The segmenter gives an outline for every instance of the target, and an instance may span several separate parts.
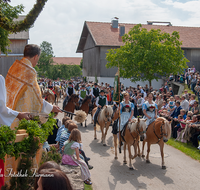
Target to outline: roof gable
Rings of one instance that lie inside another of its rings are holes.
[[[90,22],[86,21],[83,30],[82,35],[80,39],[78,49],[77,47],[77,52],[82,52],[83,50],[85,41],[83,39],[85,38],[86,41],[86,39],[88,31],[91,35],[94,41],[96,46],[122,46],[123,44],[121,37],[119,35],[119,28],[112,28],[111,23],[99,22]],[[168,32],[166,33],[172,34],[173,31],[178,31],[180,36],[180,41],[182,41],[182,48],[200,48],[200,27],[190,27],[174,26],[156,25],[152,25],[142,24],[142,27],[147,29],[148,30],[155,29],[159,29],[163,32]],[[119,27],[121,25],[125,26],[125,33],[128,33],[136,24],[119,23]],[[80,46],[81,42],[83,44]]]
[[[53,57],[53,65],[59,64],[72,65],[80,65],[81,59],[83,58],[79,57]]]

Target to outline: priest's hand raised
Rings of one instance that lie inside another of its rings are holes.
[[[31,113],[23,112],[19,112],[19,115],[18,113],[17,117],[19,120],[23,119],[30,120],[29,114]]]

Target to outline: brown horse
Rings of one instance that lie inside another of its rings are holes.
[[[61,97],[60,98],[61,92],[61,90],[59,86],[57,84],[54,88],[55,93],[57,97],[56,98],[56,104],[58,104],[59,97],[60,99]]]
[[[99,125],[100,125],[100,127],[102,134],[102,139],[101,137],[103,145],[106,146],[106,142],[105,141],[108,129],[111,123],[112,119],[113,110],[111,106],[104,106],[102,110],[100,112],[97,120]],[[96,131],[96,127],[94,127],[94,139],[97,139]],[[97,107],[92,110],[92,117],[93,117],[97,109]],[[105,129],[105,134],[104,131],[104,127]]]
[[[166,169],[166,167],[164,161],[164,154],[163,150],[164,146],[164,142],[167,142],[168,140],[171,136],[171,127],[170,122],[165,119],[166,118],[160,117],[154,121],[154,122],[149,125],[147,130],[146,133],[146,139],[143,140],[142,155],[142,157],[145,157],[144,152],[145,141],[146,143],[147,141],[147,151],[146,162],[149,163],[150,163],[149,157],[150,147],[151,144],[157,144],[160,146],[160,150],[162,159],[162,169]]]
[[[43,94],[44,94],[46,100],[50,103],[54,104],[55,102],[55,96],[53,92],[49,89],[45,89]]]
[[[128,146],[129,158],[129,169],[133,170],[132,164],[131,163],[131,159],[133,159],[137,157],[139,155],[140,157],[140,153],[139,144],[140,136],[143,137],[146,131],[146,120],[137,118],[139,119],[134,118],[136,119],[131,120],[131,122],[127,122],[124,129],[121,132],[121,139],[124,143],[124,164],[127,164],[126,157],[126,145]],[[115,159],[117,159],[117,142],[115,142]],[[131,148],[132,144],[134,146],[134,150],[135,152],[134,157],[131,153]],[[117,139],[118,138],[113,139],[116,141]],[[138,150],[139,152],[136,151]]]
[[[64,110],[69,112],[74,113],[75,107],[78,103],[79,98],[78,95],[74,94],[72,94],[64,108]],[[73,116],[71,114],[71,120]]]
[[[88,115],[91,102],[91,97],[92,99],[91,95],[86,95],[86,96],[83,100],[82,104],[80,108],[80,110],[84,111],[87,115]],[[86,123],[86,119],[85,122],[85,127],[87,127]],[[81,126],[84,126],[82,124],[81,122]]]

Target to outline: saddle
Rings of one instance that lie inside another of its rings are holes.
[[[127,121],[120,132],[121,136],[123,141],[126,142],[124,138],[125,134],[125,131],[128,124],[128,121]]]

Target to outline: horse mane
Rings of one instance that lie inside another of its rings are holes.
[[[71,99],[76,97],[77,95],[76,94],[72,94],[68,101],[68,102],[72,100]]]
[[[169,139],[171,136],[171,126],[169,122],[166,118],[162,117],[160,117],[156,119],[163,120],[164,121],[164,125],[165,133],[167,133],[168,134],[166,138]]]
[[[134,122],[129,125],[128,126],[130,130],[131,133],[135,131],[136,131],[138,123],[139,121],[139,128],[141,128],[142,126],[144,132],[146,129],[146,120],[144,119],[139,119],[135,118],[131,121],[136,121]]]
[[[92,97],[90,95],[86,95],[86,96],[83,100],[82,105],[90,98],[88,97]]]
[[[138,121],[135,117],[132,121],[136,121],[128,124],[128,128],[129,128],[131,133],[135,131],[136,131],[137,123],[138,125]]]
[[[111,106],[104,106],[100,113],[99,117],[99,121],[102,121],[106,119],[106,114],[107,112],[110,117],[111,117],[113,113],[113,110]]]

